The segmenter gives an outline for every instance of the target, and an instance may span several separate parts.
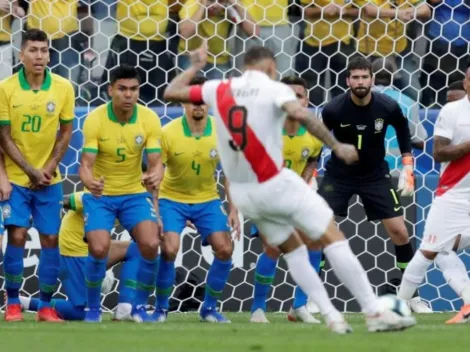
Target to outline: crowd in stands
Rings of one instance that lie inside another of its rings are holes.
[[[291,0],[12,0],[0,0],[1,21],[0,42],[0,75],[3,78],[19,67],[14,36],[24,28],[40,28],[49,34],[51,41],[51,57],[50,66],[54,72],[70,79],[75,85],[77,92],[77,104],[97,105],[106,99],[106,86],[109,70],[123,62],[139,67],[142,82],[141,91],[141,102],[154,106],[163,105],[162,96],[164,88],[178,70],[189,66],[188,52],[198,47],[207,38],[209,59],[203,73],[209,78],[225,78],[240,74],[244,52],[249,46],[263,44],[275,51],[280,76],[299,74],[307,80],[310,90],[310,104],[320,108],[327,99],[346,90],[346,67],[348,59],[355,55],[364,55],[373,61],[383,57],[393,66],[393,85],[425,108],[440,107],[446,102],[446,88],[453,82],[463,79],[463,72],[469,58],[470,28],[470,0],[464,0]]]

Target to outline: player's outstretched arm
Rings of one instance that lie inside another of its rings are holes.
[[[326,145],[331,148],[334,153],[347,164],[351,164],[355,162],[359,159],[357,151],[354,146],[338,142],[326,127],[321,120],[316,117],[315,114],[308,109],[302,106],[299,101],[293,100],[283,104],[282,109],[288,114],[289,118],[296,120],[306,128],[310,134],[316,137]]]
[[[12,187],[8,179],[8,177],[5,166],[4,155],[1,149],[0,150],[0,201],[5,201],[9,199],[12,189]]]
[[[456,145],[451,145],[451,139],[440,136],[435,135],[433,139],[433,156],[436,162],[447,162],[459,159],[470,153],[470,142],[466,142]]]

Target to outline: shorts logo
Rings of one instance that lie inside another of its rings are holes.
[[[47,113],[51,114],[55,112],[55,103],[51,101],[49,101],[46,106]]]
[[[303,148],[301,153],[302,159],[307,159],[310,154],[310,152],[309,148],[305,148],[307,147]]]
[[[211,159],[213,159],[217,158],[218,154],[217,150],[215,149],[211,149],[209,155]]]
[[[11,209],[10,205],[7,204],[3,206],[2,211],[3,218],[6,219],[11,217]]]
[[[141,135],[137,135],[135,138],[135,144],[138,146],[142,145],[142,144],[144,140],[143,136]]]
[[[381,132],[384,126],[384,120],[380,118],[375,120],[375,124],[374,124],[376,132]]]

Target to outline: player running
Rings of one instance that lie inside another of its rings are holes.
[[[31,219],[40,236],[41,250],[38,273],[41,304],[36,317],[37,321],[62,322],[50,304],[51,298],[56,289],[60,262],[57,236],[60,226],[60,216],[63,197],[60,172],[57,167],[68,147],[73,128],[75,95],[72,84],[67,80],[50,72],[46,67],[49,60],[49,44],[47,34],[37,29],[31,29],[23,33],[20,57],[24,67],[18,72],[0,83],[0,146],[4,154],[4,163],[2,173],[6,172],[10,185],[6,182],[1,183],[3,198],[3,212],[5,224],[8,231],[8,242],[4,259],[5,285],[8,296],[8,300],[5,313],[5,321],[23,321],[19,296],[19,290],[23,281],[23,266],[24,248]]]
[[[59,276],[68,299],[53,299],[51,303],[63,320],[83,320],[85,316],[86,296],[85,270],[88,253],[88,246],[84,240],[84,226],[82,197],[84,192],[77,192],[64,197],[64,208],[68,210],[62,221],[59,236],[59,244],[61,268]],[[124,262],[121,271],[119,290],[119,301],[114,316],[114,320],[131,320],[131,310],[135,292],[135,283],[140,256],[136,242],[122,241],[111,241],[110,249],[108,255],[107,268],[112,268],[116,263]],[[38,299],[19,296],[23,309],[33,311],[38,309]]]
[[[441,110],[434,129],[433,154],[435,161],[441,163],[440,176],[434,199],[427,217],[422,241],[418,250],[405,271],[398,295],[404,299],[409,299],[423,280],[429,266],[436,260],[449,284],[463,300],[464,304],[459,313],[446,323],[452,324],[468,322],[470,315],[470,281],[464,264],[453,251],[470,248],[470,135],[468,118],[470,110],[470,65],[466,71],[464,85],[467,93],[467,97],[445,105]]]
[[[136,281],[135,307],[133,311],[133,319],[138,322],[151,321],[151,317],[147,315],[145,308],[149,295],[155,288],[159,239],[158,216],[152,196],[147,190],[155,193],[162,177],[163,168],[160,155],[161,126],[159,117],[151,110],[137,103],[140,85],[138,72],[134,67],[123,65],[112,71],[108,91],[112,101],[93,110],[86,118],[83,129],[84,140],[80,170],[80,177],[88,192],[83,197],[86,236],[89,246],[89,254],[86,264],[85,272],[87,289],[87,305],[89,309],[86,314],[85,322],[101,322],[100,291],[102,281],[105,276],[107,259],[110,245],[110,232],[117,220],[126,229],[138,244],[141,255]],[[143,175],[141,169],[142,159],[144,150],[147,156],[147,170]]]
[[[230,182],[230,193],[234,203],[241,212],[252,220],[271,246],[279,247],[288,266],[291,276],[304,292],[318,304],[329,328],[336,333],[349,333],[351,329],[340,312],[333,306],[321,281],[309,261],[306,247],[295,232],[295,228],[302,230],[310,239],[319,241],[337,276],[358,300],[366,317],[368,330],[372,332],[402,329],[416,324],[413,317],[404,318],[383,307],[373,292],[365,272],[351,250],[347,241],[335,225],[332,212],[323,199],[318,195],[293,171],[283,167],[282,144],[282,129],[287,115],[301,123],[313,135],[332,148],[337,157],[349,164],[358,161],[358,155],[354,146],[340,143],[329,132],[313,113],[301,105],[291,88],[274,80],[276,76],[276,65],[273,53],[267,48],[255,47],[247,51],[243,76],[227,81],[212,80],[201,86],[190,86],[189,82],[206,63],[207,49],[203,47],[191,54],[192,66],[174,79],[165,91],[165,99],[173,101],[200,103],[204,102],[214,109],[216,118],[217,144],[223,169]]]
[[[285,123],[283,131],[283,140],[284,146],[283,150],[284,166],[291,169],[303,178],[315,191],[317,187],[315,176],[318,160],[322,147],[322,143],[316,138],[311,136],[299,122],[288,118]],[[254,296],[251,310],[252,314],[250,320],[253,323],[270,323],[265,315],[267,296],[276,272],[277,261],[281,253],[278,249],[267,245],[263,235],[264,252],[258,258],[255,271]],[[288,314],[288,319],[292,321],[299,321],[309,323],[321,323],[315,318],[308,312],[307,305],[308,298],[300,288],[296,287],[293,305]],[[308,100],[307,83],[302,78],[292,76],[288,77],[284,77],[281,82],[291,87],[299,100],[304,107],[308,107]],[[318,273],[322,254],[318,248],[309,243],[309,261]],[[259,236],[257,229],[251,237]]]
[[[219,164],[214,119],[208,116],[208,106],[204,104],[184,104],[184,115],[165,125],[162,131],[162,152],[165,171],[159,194],[159,204],[163,225],[164,234],[157,278],[157,299],[155,317],[160,322],[166,321],[170,298],[176,274],[174,262],[180,248],[180,235],[189,220],[194,224],[201,236],[203,246],[211,245],[214,255],[214,259],[207,276],[204,302],[200,312],[201,321],[215,323],[230,323],[227,319],[216,310],[216,304],[222,293],[230,273],[233,249],[228,224],[237,231],[239,237],[239,223],[237,210],[231,204],[227,182],[224,184],[229,202],[229,213],[228,220],[217,190],[216,169]],[[207,80],[202,77],[192,77],[188,85],[197,86],[204,84]]]
[[[384,141],[388,125],[393,126],[402,156],[402,168],[399,178],[398,188],[403,196],[411,196],[414,191],[413,158],[411,152],[411,139],[407,119],[396,101],[384,94],[371,90],[373,80],[371,63],[366,59],[358,56],[350,61],[347,68],[348,74],[347,83],[351,90],[336,97],[325,106],[322,112],[323,122],[340,142],[355,144],[360,157],[358,162],[348,165],[334,154],[325,166],[326,171],[318,192],[325,199],[336,215],[343,217],[347,216],[349,200],[355,194],[361,198],[368,220],[373,221],[380,220],[395,246],[397,266],[403,271],[413,256],[413,250],[408,234],[399,197],[393,186],[389,168],[385,158],[385,145]],[[409,301],[412,310],[416,312],[430,312],[429,308],[418,296]],[[400,286],[397,282],[394,286]]]

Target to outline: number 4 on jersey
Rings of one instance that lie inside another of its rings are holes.
[[[247,144],[246,128],[247,126],[247,111],[246,107],[236,105],[231,107],[228,114],[228,127],[233,137],[233,139],[229,141],[229,144],[232,149],[236,151],[243,151]]]

